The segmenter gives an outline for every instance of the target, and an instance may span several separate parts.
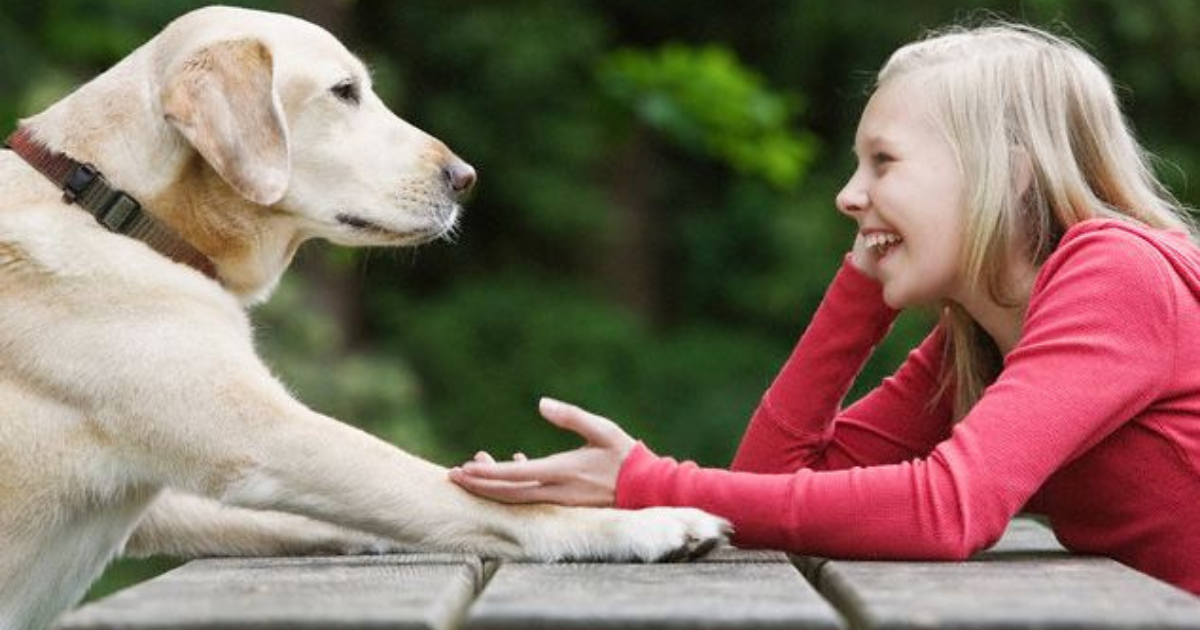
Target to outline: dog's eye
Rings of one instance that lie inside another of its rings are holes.
[[[330,90],[335,97],[346,103],[354,105],[358,105],[361,97],[358,84],[352,79],[346,79],[333,86]]]

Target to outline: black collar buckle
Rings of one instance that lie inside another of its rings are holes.
[[[74,203],[79,196],[85,192],[100,175],[98,170],[94,166],[89,163],[80,163],[73,168],[62,185],[64,201],[68,203]]]

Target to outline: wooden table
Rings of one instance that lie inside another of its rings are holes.
[[[62,630],[121,629],[332,629],[453,628],[484,629],[719,628],[905,629],[914,628],[1184,628],[1200,630],[1200,599],[1107,559],[1071,555],[1064,552],[1047,529],[1032,521],[1018,519],[994,548],[964,563],[854,562],[788,556],[784,553],[722,549],[698,563],[650,565],[498,563],[463,554],[417,554],[385,556],[199,560],[66,615],[59,623]]]

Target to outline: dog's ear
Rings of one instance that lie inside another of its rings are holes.
[[[279,201],[287,190],[290,173],[290,157],[286,126],[274,84],[273,59],[270,51],[260,40],[245,39],[215,43],[193,54],[166,82],[162,95],[163,110],[167,119],[188,141],[224,180],[245,198],[262,205],[269,205]]]

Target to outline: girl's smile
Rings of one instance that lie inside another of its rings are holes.
[[[893,249],[901,245],[903,241],[902,237],[893,232],[873,231],[863,233],[866,246],[875,258],[877,264],[882,262]]]

